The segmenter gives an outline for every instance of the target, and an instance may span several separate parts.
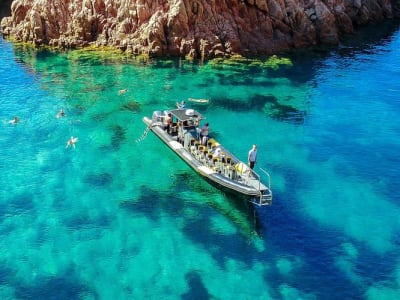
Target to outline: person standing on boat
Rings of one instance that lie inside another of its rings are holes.
[[[252,148],[250,150],[248,154],[248,161],[250,169],[253,169],[256,163],[257,159],[257,147],[255,143]]]
[[[201,137],[201,143],[204,145],[206,145],[208,139],[209,129],[209,124],[208,122],[202,127],[200,135]]]
[[[180,121],[177,123],[178,137],[178,142],[179,142],[183,143],[184,139],[184,130],[182,121]]]
[[[168,132],[166,133],[170,133],[170,131],[172,123],[172,117],[171,113],[167,113],[163,118],[165,119],[163,121],[164,125],[164,130]]]

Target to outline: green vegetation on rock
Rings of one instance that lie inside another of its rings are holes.
[[[276,55],[270,56],[267,60],[263,61],[261,59],[249,58],[244,57],[240,55],[234,55],[229,58],[217,58],[213,59],[208,63],[211,68],[219,70],[227,70],[235,72],[241,72],[251,70],[257,72],[266,71],[270,70],[275,71],[279,70],[282,67],[289,67],[293,66],[292,61],[288,58],[279,57]]]
[[[290,67],[294,65],[293,64],[292,61],[288,58],[281,58],[276,55],[272,55],[274,56],[269,57],[263,64],[264,67],[274,69],[272,70],[276,70],[278,69],[282,66],[286,66]]]

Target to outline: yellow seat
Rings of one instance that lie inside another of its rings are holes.
[[[215,139],[213,138],[211,138],[207,141],[212,144],[216,144],[217,143]]]
[[[245,164],[242,162],[241,162],[235,165],[235,167],[236,171],[240,174],[242,174],[246,172],[247,170],[248,172],[249,167]]]

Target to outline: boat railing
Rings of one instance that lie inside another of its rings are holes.
[[[249,176],[247,180],[253,179],[258,181],[258,189],[260,192],[259,196],[254,198],[251,202],[259,206],[270,205],[272,204],[272,192],[270,186],[270,174],[262,168],[260,166],[259,168],[266,176],[267,180],[266,182],[262,182],[261,177],[258,173],[253,170],[249,168]],[[268,190],[265,190],[263,186],[267,186]]]
[[[267,177],[267,184],[269,191],[270,189],[270,174],[262,168],[260,166],[259,168]]]

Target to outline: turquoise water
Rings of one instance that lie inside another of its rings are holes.
[[[394,26],[377,35],[358,36],[335,50],[293,55],[293,66],[272,70],[243,64],[225,67],[176,61],[134,63],[126,60],[37,51],[0,40],[0,173],[0,299],[391,299],[400,298],[400,197],[398,191],[400,168],[400,99],[400,31]],[[255,208],[211,186],[197,175],[152,134],[137,143],[145,128],[141,118],[153,111],[171,108],[178,101],[189,97],[211,99],[209,105],[195,107],[208,117],[212,134],[237,156],[244,160],[253,142],[259,146],[259,165],[271,173],[274,201],[271,207]],[[75,149],[65,147],[70,136],[79,137]],[[55,118],[61,107],[66,111],[66,118]],[[21,119],[17,125],[8,124],[15,114]],[[129,89],[125,94],[119,95],[119,89]]]

